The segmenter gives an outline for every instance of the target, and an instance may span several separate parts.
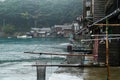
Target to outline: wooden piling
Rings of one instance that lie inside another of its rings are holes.
[[[107,74],[108,80],[111,80],[110,76],[110,72],[109,59],[109,50],[108,37],[108,25],[106,25],[106,62],[107,70]],[[106,18],[106,24],[108,24],[108,20]]]
[[[36,66],[37,74],[37,80],[46,80],[46,66]],[[41,62],[36,62],[36,65],[40,65],[41,63]],[[43,64],[43,61],[42,63]]]

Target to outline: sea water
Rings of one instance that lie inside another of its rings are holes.
[[[67,53],[66,51],[66,47],[68,43],[68,40],[65,38],[39,38],[25,39],[9,38],[11,39],[4,38],[0,38],[0,80],[36,80],[36,67],[32,67],[31,65],[36,64],[36,61],[44,62],[48,64],[59,64],[64,61],[65,57],[63,56],[59,56],[43,55],[35,54],[23,53],[26,52],[43,52],[60,53]],[[54,71],[58,68],[56,67],[50,67],[46,68],[46,79],[49,80],[54,80],[56,79],[56,75],[58,78],[58,80],[65,80],[61,78],[69,79],[70,80],[72,75],[64,73],[62,74],[61,75],[60,73],[58,77],[57,75],[59,74],[55,74]],[[80,78],[75,77],[71,80],[77,80]],[[59,78],[60,75],[63,77]]]

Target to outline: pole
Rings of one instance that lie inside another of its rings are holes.
[[[46,80],[46,66],[36,66],[37,74],[37,80]],[[40,65],[41,63],[41,62],[37,62],[36,65]],[[46,64],[44,63],[42,61],[42,64]]]
[[[110,80],[110,73],[109,60],[109,51],[108,53],[109,49],[108,38],[108,26],[106,26],[106,62],[107,70],[107,74],[108,80]],[[106,24],[108,24],[108,20],[106,18]]]

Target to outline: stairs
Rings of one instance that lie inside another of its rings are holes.
[[[104,17],[105,15],[105,0],[94,0],[94,22]]]

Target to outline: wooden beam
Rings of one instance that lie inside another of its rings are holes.
[[[38,65],[30,65],[34,67],[34,66],[39,67],[37,66],[42,67],[92,67],[90,68],[95,67],[101,67],[102,68],[107,66],[105,66],[93,65],[87,65],[75,64],[52,64],[54,65],[48,64],[40,64]]]
[[[114,26],[112,27],[120,27],[120,24],[94,24],[94,26],[98,26],[101,27],[105,26],[106,28],[106,26],[110,27]]]
[[[65,54],[61,53],[49,53],[45,52],[47,53],[39,52],[23,52],[26,53],[34,54],[38,54],[43,55],[41,54],[46,55],[53,55],[66,56],[93,56],[93,54],[87,54],[83,53],[75,54],[67,54],[63,53]]]

